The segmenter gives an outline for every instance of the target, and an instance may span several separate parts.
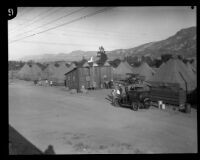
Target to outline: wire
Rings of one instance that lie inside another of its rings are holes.
[[[40,17],[45,14],[54,8],[51,8],[53,7],[49,8],[48,7],[47,11],[42,12],[31,20],[32,21],[27,22],[30,24],[27,25],[27,23],[23,23],[26,25],[24,28],[26,28],[32,24],[36,22],[34,21],[38,19],[38,18],[42,18]],[[21,26],[19,27],[21,30]],[[16,29],[17,31],[18,29],[19,28]],[[34,7],[33,9],[35,9]],[[29,10],[28,12],[30,12]],[[27,13],[26,12],[26,14],[27,14]],[[22,24],[22,26],[23,26],[23,25]]]
[[[23,35],[30,32],[34,30],[36,30],[42,27],[46,26],[59,20],[66,17],[78,12],[79,12],[87,7],[83,7],[77,10],[67,14],[63,16],[51,21],[41,25],[41,26],[34,28],[21,34],[16,35],[18,36]]]
[[[55,10],[53,10],[55,11],[51,13],[50,15],[52,15],[52,13],[55,13],[56,13],[59,8]],[[38,17],[39,17],[39,16],[36,16],[34,19],[34,22],[37,18]],[[50,16],[49,15],[42,17],[42,18]],[[31,24],[37,23],[35,21],[34,23],[32,19],[32,21],[33,23]],[[41,17],[40,15],[40,18],[38,21],[41,20]],[[18,35],[22,34],[24,33],[20,33]],[[27,26],[24,27],[24,28],[25,29]],[[15,36],[17,36],[16,34]],[[44,12],[43,11],[43,13],[44,13]],[[47,12],[46,11],[46,13],[47,13]],[[30,25],[30,24],[29,23],[29,25]],[[21,28],[20,27],[20,29],[21,29]]]
[[[23,12],[19,14],[21,15],[17,15],[15,19],[16,20],[20,19],[18,18],[20,17],[24,17],[26,15],[24,14],[28,15],[26,14],[31,11],[35,9],[36,8],[33,8],[27,11],[28,12],[24,11],[29,8],[28,7],[26,8],[22,11],[20,12]],[[10,32],[14,32],[12,31],[17,30],[16,27],[12,26],[14,28],[9,31]],[[10,25],[11,24],[16,21],[9,21]],[[23,13],[23,14],[22,15],[22,13]],[[31,19],[31,21],[32,21],[32,20]],[[26,12],[26,13],[25,13],[25,12]]]
[[[19,41],[23,39],[37,35],[51,30],[64,26],[68,24],[70,24],[77,21],[84,19],[88,17],[90,17],[100,13],[104,12],[109,8],[105,8],[100,10],[99,10],[93,13],[88,14],[84,16],[78,18],[62,24],[54,27],[49,28],[49,29],[38,32],[22,38],[15,40],[14,40],[8,43],[11,43]]]

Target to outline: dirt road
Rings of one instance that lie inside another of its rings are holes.
[[[71,94],[62,88],[50,87],[34,86],[33,83],[21,81],[17,81],[9,84],[9,123],[35,145],[40,149],[44,151],[49,144],[53,144],[56,154],[97,153],[197,153],[197,115],[196,110],[192,110],[192,114],[186,114],[178,112],[172,112],[156,109],[142,110],[135,112],[129,109],[113,107],[106,98],[110,91],[108,90],[91,91],[88,95],[78,94]]]

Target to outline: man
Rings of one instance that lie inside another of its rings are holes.
[[[51,80],[50,82],[50,86],[53,86],[53,82]]]
[[[48,86],[48,80],[46,80],[46,86]]]
[[[97,82],[93,81],[93,90],[97,89],[96,88],[96,83]]]
[[[120,95],[119,87],[117,86],[115,86],[111,93],[112,95],[112,102],[115,106],[117,100],[119,99]]]
[[[123,89],[122,90],[122,85],[120,83],[119,86],[120,95],[122,95]]]

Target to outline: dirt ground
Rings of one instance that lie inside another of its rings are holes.
[[[119,154],[128,153],[197,153],[197,115],[196,110],[192,109],[192,114],[187,114],[176,111],[168,110],[160,110],[153,107],[147,110],[140,110],[135,112],[126,108],[117,108],[111,105],[111,103],[107,98],[110,93],[110,90],[103,90],[91,91],[87,94],[71,94],[62,87],[52,87],[36,86],[31,82],[21,81],[18,80],[14,81],[10,81],[9,88],[9,123],[18,131],[36,146],[43,151],[46,149],[49,144],[53,145],[56,154],[94,154],[115,153]]]

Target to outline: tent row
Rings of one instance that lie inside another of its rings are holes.
[[[121,62],[117,68],[113,68],[113,75],[115,80],[118,80],[126,78],[128,73],[131,73],[138,74],[144,77],[146,79],[144,80],[149,80],[155,73],[155,72],[147,63],[143,63],[138,67],[134,67],[130,66],[127,62]]]
[[[127,73],[131,73],[138,74],[144,77],[146,81],[152,84],[153,85],[166,85],[170,83],[171,84],[177,84],[184,90],[189,92],[194,90],[197,86],[196,68],[189,63],[185,64],[180,60],[175,58],[171,59],[165,63],[164,63],[158,68],[152,69],[147,63],[143,63],[138,67],[134,67],[130,66],[127,62],[121,62],[118,67],[113,69],[113,76],[115,80],[124,79],[127,77]]]
[[[64,84],[70,88],[76,84],[77,86],[79,80],[79,89],[82,85],[86,87],[90,87],[94,81],[99,88],[100,88],[105,78],[107,78],[107,81],[114,80],[119,80],[127,78],[127,73],[131,73],[138,74],[144,77],[146,82],[147,81],[153,84],[165,84],[170,83],[179,84],[182,89],[189,91],[191,91],[195,89],[197,85],[196,74],[196,69],[190,64],[184,64],[181,60],[177,59],[171,59],[163,64],[156,70],[150,67],[147,63],[143,63],[138,67],[134,67],[130,66],[127,62],[121,62],[117,68],[113,68],[107,61],[103,66],[99,66],[95,62],[91,63],[86,62],[81,66],[77,67],[72,63],[68,68],[63,62],[57,68],[54,63],[50,63],[43,71],[35,64],[30,65],[26,63],[18,73],[18,77],[21,79],[30,80],[46,79],[51,80],[59,85],[64,85]],[[73,79],[76,77],[77,81]]]
[[[167,85],[168,83],[179,84],[180,88],[181,88],[184,90],[189,92],[195,90],[197,86],[197,80],[196,71],[192,69],[192,66],[188,63],[187,65],[182,62],[181,60],[177,59],[171,59],[162,65],[160,67],[155,74],[155,75],[150,78],[149,81],[151,83],[154,85]]]
[[[19,79],[28,80],[42,80],[46,79],[51,80],[58,84],[59,85],[64,84],[65,77],[64,74],[68,71],[72,70],[75,66],[73,63],[68,67],[63,63],[59,64],[59,65],[57,68],[54,63],[47,64],[49,65],[43,70],[36,64],[28,64],[26,63],[17,74],[17,76]]]

